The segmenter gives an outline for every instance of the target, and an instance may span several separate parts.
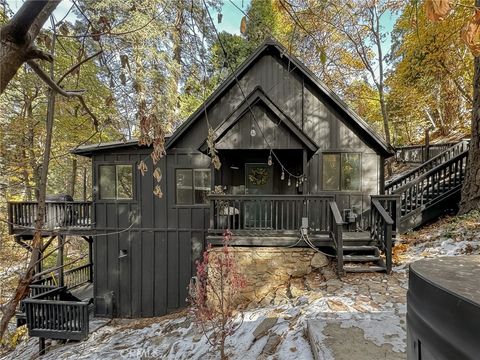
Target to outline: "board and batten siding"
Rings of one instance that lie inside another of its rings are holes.
[[[204,246],[205,234],[209,222],[208,206],[175,206],[174,181],[175,168],[209,168],[210,159],[201,153],[175,151],[164,158],[157,164],[163,175],[161,186],[164,196],[160,199],[152,193],[156,182],[152,175],[153,168],[148,149],[119,149],[118,151],[100,152],[93,156],[93,163],[94,184],[98,184],[98,166],[102,164],[132,164],[134,168],[134,200],[101,200],[98,196],[98,189],[94,187],[94,213],[95,219],[94,256],[94,281],[95,315],[100,316],[131,317],[143,317],[160,316],[185,305],[188,284],[193,273],[195,260],[200,256]],[[143,177],[137,169],[137,165],[142,159],[147,163],[149,170]]]
[[[207,137],[207,122],[202,113],[171,146],[166,157],[158,163],[163,175],[161,186],[164,196],[160,199],[153,195],[155,181],[152,176],[153,168],[147,148],[129,147],[95,152],[93,156],[94,184],[97,184],[98,166],[103,163],[131,163],[134,167],[134,183],[135,195],[132,201],[98,199],[98,189],[94,189],[94,209],[96,235],[94,244],[95,268],[95,315],[100,316],[137,317],[159,316],[184,305],[187,294],[187,286],[194,269],[194,262],[202,252],[209,223],[209,205],[176,206],[175,201],[175,169],[210,168],[210,158],[198,151]],[[383,173],[383,158],[368,144],[368,137],[362,136],[325,94],[319,91],[310,80],[277,53],[271,51],[264,54],[238,77],[246,96],[260,88],[272,102],[318,145],[319,149],[310,159],[307,166],[308,192],[313,193],[325,192],[322,186],[322,154],[333,152],[352,152],[361,154],[362,164],[362,183],[360,191],[350,192],[332,191],[341,210],[360,206],[362,214],[370,206],[370,195],[382,193]],[[218,143],[221,158],[233,150],[242,157],[242,151],[258,151],[266,146],[258,133],[256,140],[250,137],[251,114],[247,112]],[[261,125],[277,148],[297,155],[299,159],[290,159],[297,164],[301,164],[302,144],[283,124],[278,128],[272,127],[272,118],[266,106],[256,104],[253,108]],[[207,109],[210,124],[215,128],[231,115],[245,99],[235,83]],[[150,171],[142,177],[136,167],[141,160],[146,160]],[[220,182],[223,177],[217,172],[214,177]],[[223,180],[233,176],[226,170]]]
[[[239,78],[239,82],[246,97],[257,88],[261,88],[272,101],[306,134],[318,144],[319,150],[310,160],[308,164],[309,189],[311,193],[323,192],[322,185],[322,154],[333,152],[353,152],[362,154],[362,187],[360,191],[352,192],[333,192],[336,197],[340,210],[359,206],[362,213],[370,207],[370,196],[381,193],[380,185],[383,181],[383,158],[354,131],[332,104],[330,99],[322,93],[299,71],[275,53],[266,53]],[[235,111],[245,99],[238,86],[234,83],[208,110],[208,118],[213,129]],[[218,148],[222,150],[224,142],[237,141],[239,149],[252,148],[259,149],[260,133],[252,140],[249,134],[251,128],[247,125],[252,115],[248,112],[244,116],[220,142]],[[175,143],[172,147],[198,149],[205,140],[207,132],[207,122],[202,114]],[[252,108],[259,122],[264,124],[268,117],[261,107],[253,106]],[[295,148],[297,144],[292,141],[287,144],[280,144],[278,148]]]

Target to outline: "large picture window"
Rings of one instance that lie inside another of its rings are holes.
[[[207,196],[211,189],[211,169],[176,169],[175,177],[176,189],[176,204],[179,205],[207,204],[208,202]]]
[[[344,191],[361,191],[361,154],[357,153],[345,153],[339,154],[332,153],[328,154],[323,154],[323,190]]]
[[[125,165],[99,165],[99,185],[100,199],[119,199],[124,200],[133,199],[133,165]]]

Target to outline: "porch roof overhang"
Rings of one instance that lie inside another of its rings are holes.
[[[283,124],[288,131],[295,137],[306,151],[309,158],[319,149],[319,146],[298,127],[296,123],[277,106],[266,94],[261,87],[256,87],[217,127],[214,131],[213,141],[217,143],[228,134],[237,123],[247,114],[253,112],[252,108],[257,105],[261,105],[265,107],[270,114],[274,117],[278,124]],[[207,141],[206,139],[198,149],[200,151],[204,153],[208,153],[208,148]],[[272,148],[275,150],[276,148],[273,144]]]

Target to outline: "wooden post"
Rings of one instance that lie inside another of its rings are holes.
[[[86,201],[87,199],[87,176],[86,167],[83,167],[83,201]]]
[[[64,262],[64,235],[59,235],[58,238],[57,262],[58,272],[58,277],[59,283],[57,284],[61,287],[64,286],[64,266],[63,268]]]
[[[88,244],[89,242],[89,255],[90,273],[90,282],[93,282],[93,237],[89,237]]]
[[[41,356],[45,354],[46,353],[45,348],[45,338],[41,337],[39,339],[39,355]]]
[[[302,164],[302,172],[304,176],[302,184],[302,192],[304,196],[307,194],[308,190],[308,186],[307,181],[305,181],[307,178],[306,174],[307,176],[308,159],[307,152],[304,148],[302,154],[303,155]],[[308,217],[308,201],[306,197],[304,197],[303,213],[303,217]]]
[[[423,161],[424,162],[428,161],[430,158],[429,154],[430,140],[429,131],[430,133],[430,128],[427,128],[425,131],[425,151]]]

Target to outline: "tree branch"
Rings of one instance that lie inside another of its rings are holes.
[[[29,42],[37,35],[39,30],[42,27],[33,26],[39,22],[44,23],[48,16],[58,4],[61,0],[27,0],[12,18],[8,24],[3,27],[0,35],[1,39],[10,41],[18,45],[22,45]],[[47,16],[39,20],[39,15],[46,11],[45,10],[49,12]],[[29,34],[31,28],[33,33]]]
[[[65,97],[72,97],[81,95],[84,91],[85,90],[81,90],[67,91],[61,88],[55,81],[51,79],[49,75],[46,74],[34,60],[28,60],[27,63],[42,80],[55,92]]]
[[[97,52],[81,61],[73,66],[64,74],[63,74],[57,82],[57,84],[60,84],[65,78],[67,76],[81,66],[81,65],[104,52],[101,50]]]
[[[79,101],[83,108],[89,115],[92,119],[95,128],[97,132],[99,123],[98,119],[95,115],[86,104],[82,95],[86,91],[82,90],[73,90],[67,91],[62,88],[44,72],[36,62],[32,60],[28,60],[27,63],[42,80],[55,92],[63,96],[68,98],[75,97],[79,99]]]

